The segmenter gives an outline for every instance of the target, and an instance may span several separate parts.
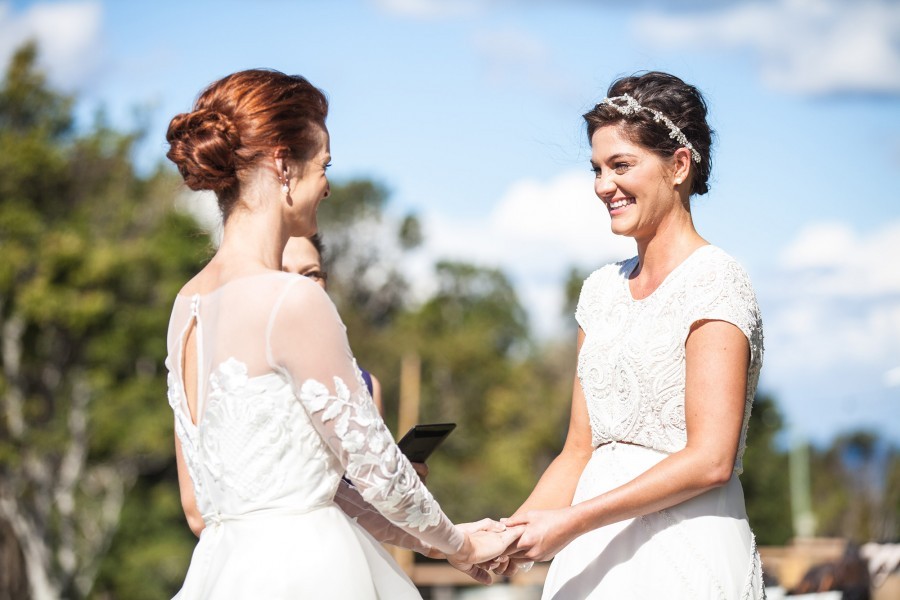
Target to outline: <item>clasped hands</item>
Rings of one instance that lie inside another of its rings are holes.
[[[571,509],[564,508],[548,510],[532,510],[498,521],[488,519],[458,525],[466,534],[467,538],[461,551],[447,559],[451,564],[480,583],[489,584],[493,581],[490,572],[503,576],[511,576],[520,571],[528,571],[535,561],[546,561],[551,559],[576,536]]]

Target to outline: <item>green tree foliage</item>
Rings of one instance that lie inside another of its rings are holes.
[[[353,325],[363,328],[388,326],[403,307],[408,285],[400,266],[403,254],[417,245],[421,234],[416,218],[409,214],[399,225],[385,216],[389,195],[385,187],[373,181],[362,179],[354,179],[332,186],[330,196],[320,205],[318,219],[326,246],[326,265],[334,275],[329,285],[329,293],[352,321]]]
[[[489,514],[496,517],[510,515],[526,497],[537,478],[562,445],[571,389],[572,353],[547,352],[543,355],[530,338],[526,315],[509,280],[499,271],[456,262],[442,262],[435,266],[436,292],[420,306],[408,308],[398,319],[389,340],[384,337],[378,353],[383,359],[390,355],[388,373],[397,371],[402,355],[413,352],[421,358],[422,384],[421,420],[427,422],[457,422],[459,427],[432,460],[429,484],[449,514],[458,520],[473,520]],[[396,393],[393,377],[385,387],[386,395]],[[362,362],[370,358],[356,351]]]
[[[421,230],[415,215],[407,215],[398,224],[385,214],[389,201],[389,190],[383,185],[367,179],[352,179],[344,182],[332,182],[330,195],[320,206],[318,212],[319,231],[323,238],[325,247],[325,262],[329,275],[328,292],[338,307],[347,329],[352,348],[361,366],[376,374],[383,386],[387,421],[396,415],[399,384],[399,365],[404,343],[398,339],[396,323],[406,309],[409,285],[402,266],[408,253],[421,243]]]
[[[896,541],[900,532],[900,451],[872,432],[858,431],[839,436],[824,448],[811,448],[809,455],[810,465],[812,508],[815,518],[815,534],[819,536],[848,538],[858,543]],[[763,545],[779,545],[787,543],[795,534],[792,522],[788,452],[780,447],[778,437],[783,431],[783,420],[774,398],[761,393],[755,400],[748,435],[747,448],[744,458],[744,472],[741,479],[745,494],[748,516],[759,543]]]
[[[885,532],[884,541],[900,544],[900,449],[893,447],[890,452],[887,463],[885,482],[885,497],[884,502],[886,509],[885,521],[883,528]]]
[[[387,422],[396,430],[401,357],[411,353],[421,357],[422,393],[421,422],[457,421],[459,427],[432,459],[429,484],[452,517],[464,520],[511,514],[530,491],[537,478],[562,445],[568,413],[574,359],[572,350],[536,346],[531,337],[525,313],[508,278],[500,271],[457,262],[441,262],[434,267],[435,291],[420,304],[410,304],[409,279],[404,269],[411,253],[424,239],[417,219],[412,214],[395,220],[387,213],[388,195],[386,188],[370,181],[354,180],[333,185],[331,195],[319,208],[319,224],[326,246],[326,261],[329,271],[329,292],[338,305],[358,362],[380,378]]]
[[[146,473],[140,477],[126,498],[122,509],[118,531],[100,569],[92,597],[148,600],[171,597],[179,588],[184,578],[196,540],[188,528],[181,507],[175,463],[173,456],[164,467]],[[170,440],[173,434],[168,430],[165,439]],[[171,417],[166,422],[171,429]]]
[[[743,459],[744,471],[741,478],[749,521],[760,545],[783,545],[793,536],[791,519],[788,456],[778,445],[778,434],[783,430],[783,420],[774,398],[766,394],[760,394],[755,398],[749,425],[746,450]]]
[[[562,309],[564,315],[569,316],[574,315],[584,282],[590,272],[586,272],[573,266],[569,268],[564,284],[564,304]],[[574,330],[576,321],[572,320]]]
[[[811,466],[813,506],[819,535],[845,537],[860,543],[869,541],[890,542],[898,540],[898,499],[900,492],[897,483],[900,470],[900,452],[870,431],[856,431],[837,437],[828,448],[814,450],[810,456]]]
[[[5,256],[0,266],[0,327],[3,370],[0,380],[0,516],[9,526],[25,558],[32,598],[87,597],[117,528],[125,496],[141,474],[160,470],[172,460],[171,413],[165,401],[164,333],[173,296],[203,256],[208,241],[196,232],[194,222],[170,209],[174,179],[162,169],[144,177],[136,174],[130,158],[137,135],[113,132],[99,123],[82,135],[73,130],[72,99],[49,89],[36,65],[36,48],[31,44],[15,53],[0,88],[0,242]]]

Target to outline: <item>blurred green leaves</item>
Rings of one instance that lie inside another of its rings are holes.
[[[170,469],[172,458],[171,412],[165,399],[164,334],[174,293],[202,262],[209,242],[190,218],[173,212],[173,193],[179,183],[168,170],[160,168],[146,175],[138,174],[130,160],[138,134],[115,132],[99,121],[85,131],[75,131],[71,111],[73,99],[49,88],[36,65],[37,49],[29,44],[15,54],[0,87],[0,322],[2,361],[0,418],[0,517],[11,524],[19,545],[31,562],[31,594],[35,597],[87,597],[101,563],[116,534],[125,497],[138,480]],[[178,585],[186,563],[159,583],[168,594]],[[178,505],[159,503],[151,514],[166,513],[169,519],[181,519]],[[173,542],[169,552],[182,557],[190,548],[190,539]],[[111,582],[100,579],[99,587],[106,590]],[[125,571],[118,581],[136,575]]]

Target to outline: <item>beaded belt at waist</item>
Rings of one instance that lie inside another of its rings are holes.
[[[299,516],[324,508],[337,506],[332,502],[328,502],[323,504],[306,507],[294,507],[290,506],[280,507],[264,507],[251,510],[241,513],[223,513],[219,511],[212,511],[201,516],[206,526],[219,525],[225,522],[234,521],[242,521],[263,518],[270,518],[294,516]]]

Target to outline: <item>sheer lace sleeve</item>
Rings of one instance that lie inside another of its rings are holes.
[[[267,353],[272,368],[286,376],[321,437],[338,458],[363,499],[401,529],[447,554],[455,553],[462,545],[465,536],[444,514],[436,501],[418,477],[411,464],[399,450],[373,403],[351,353],[343,324],[328,296],[313,282],[299,276],[290,281],[273,309],[267,333]]]
[[[432,547],[390,521],[370,504],[364,500],[358,490],[342,478],[335,496],[335,503],[349,516],[355,519],[357,523],[378,541],[411,550],[427,556]]]

